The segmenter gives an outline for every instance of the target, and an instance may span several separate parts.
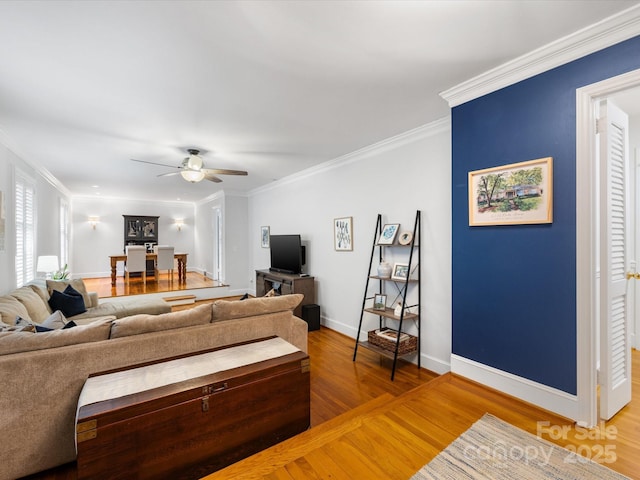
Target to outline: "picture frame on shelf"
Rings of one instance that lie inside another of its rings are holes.
[[[376,310],[385,311],[386,307],[387,295],[383,294],[375,294],[374,296],[373,309]]]
[[[401,245],[405,246],[411,244],[411,243],[413,239],[413,233],[408,231],[406,231],[401,233],[398,239],[398,243]]]
[[[334,218],[334,249],[337,251],[353,251],[353,221],[352,217]]]
[[[406,263],[395,263],[392,270],[391,279],[394,280],[407,281],[409,278],[409,265]]]
[[[270,248],[270,227],[268,226],[261,226],[260,228],[261,242],[261,247],[264,248]]]
[[[381,232],[378,242],[379,245],[393,245],[394,243],[400,227],[400,224],[385,224]]]

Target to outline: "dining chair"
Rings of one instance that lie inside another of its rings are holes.
[[[129,274],[134,273],[141,272],[144,287],[146,284],[146,246],[134,246],[128,245],[125,249],[126,256],[125,271],[125,283],[129,285]]]
[[[155,275],[156,281],[159,281],[159,270],[168,270],[169,280],[173,283],[174,261],[174,246],[155,245],[154,248],[154,253],[156,253],[155,270]]]

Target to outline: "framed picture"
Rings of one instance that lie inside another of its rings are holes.
[[[337,251],[353,251],[353,234],[352,217],[334,218],[334,249]]]
[[[409,277],[409,265],[405,263],[395,263],[392,271],[391,278],[394,280],[402,280],[406,281]]]
[[[478,226],[552,223],[552,188],[553,184],[552,171],[552,156],[533,160],[469,172],[468,179],[469,226]]]
[[[262,226],[260,227],[261,231],[261,247],[264,248],[269,248],[270,246],[270,227],[268,226]]]
[[[383,228],[380,236],[378,242],[379,245],[392,245],[394,242],[399,230],[400,224],[385,224]]]
[[[375,294],[374,297],[373,309],[375,310],[379,310],[383,311],[386,309],[386,305],[387,297],[385,294]]]

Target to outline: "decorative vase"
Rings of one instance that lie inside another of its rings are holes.
[[[377,269],[378,275],[380,277],[384,278],[388,278],[391,276],[391,272],[392,268],[390,264],[383,259],[380,263]]]

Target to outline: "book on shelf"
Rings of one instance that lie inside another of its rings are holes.
[[[381,330],[376,330],[375,333],[376,335],[389,340],[393,341],[397,341],[398,337],[398,332],[394,330],[388,329],[383,329]],[[409,335],[405,333],[400,333],[400,341],[406,341],[409,337]]]

